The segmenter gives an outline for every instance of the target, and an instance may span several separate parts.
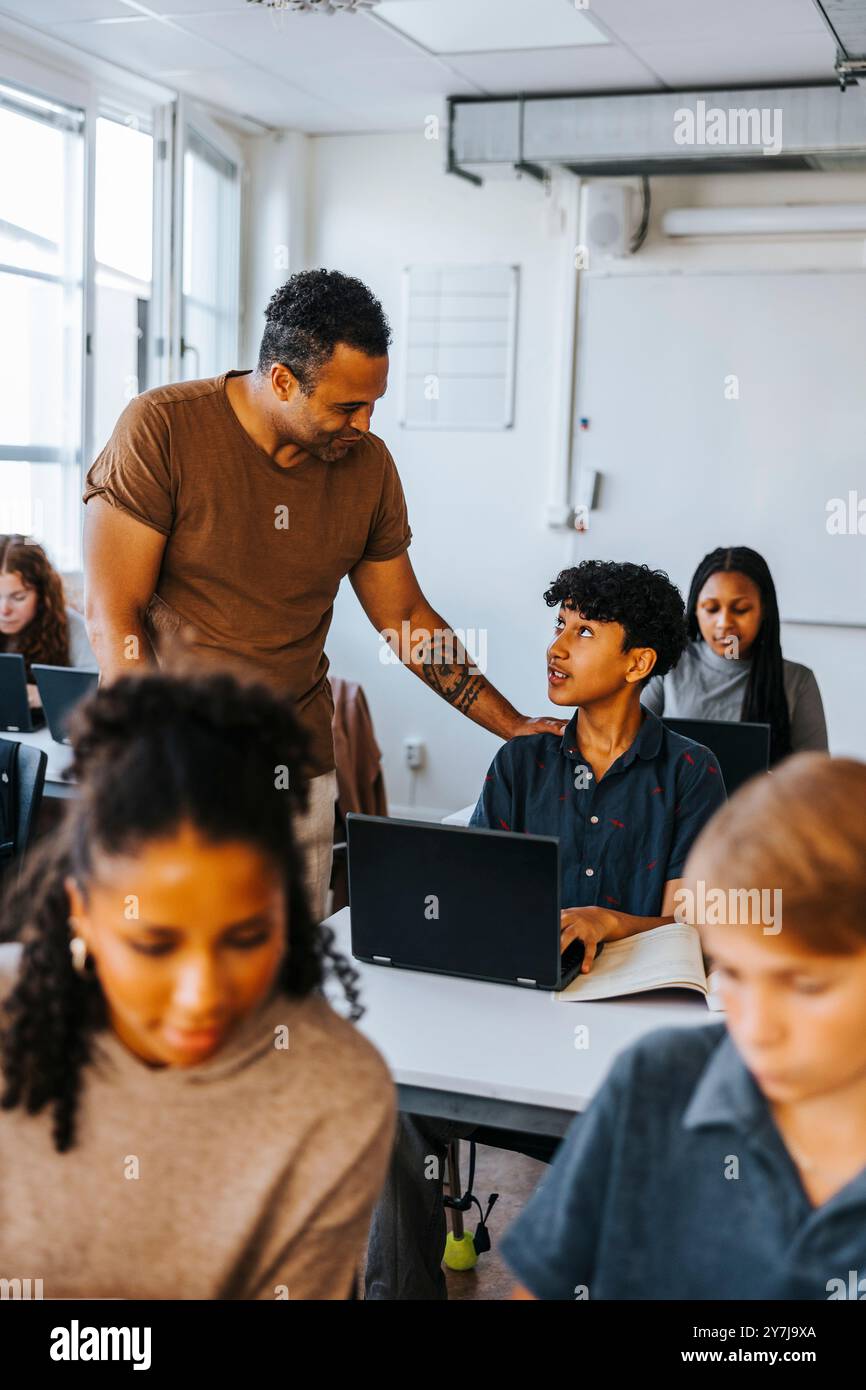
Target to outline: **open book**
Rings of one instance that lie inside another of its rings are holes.
[[[673,988],[689,989],[703,994],[710,1010],[721,1011],[721,1004],[713,985],[713,974],[706,975],[699,932],[693,926],[669,923],[619,941],[605,941],[603,953],[594,960],[589,975],[580,974],[563,990],[554,994],[557,1001],[574,1002],[608,999],[660,989]]]

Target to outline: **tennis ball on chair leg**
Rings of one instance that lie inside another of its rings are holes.
[[[450,1270],[463,1271],[473,1268],[476,1264],[478,1258],[472,1233],[468,1231],[458,1240],[451,1231],[447,1235],[444,1256],[444,1263]]]

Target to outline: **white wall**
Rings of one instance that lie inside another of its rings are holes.
[[[241,356],[238,366],[255,366],[264,326],[264,311],[271,294],[295,271],[305,267],[307,236],[307,193],[310,140],[304,134],[288,131],[243,139],[244,171],[240,345]]]
[[[373,427],[388,443],[400,467],[415,535],[410,554],[428,599],[455,628],[487,628],[488,677],[526,714],[558,713],[547,701],[544,654],[553,622],[541,592],[560,567],[606,552],[595,547],[605,530],[580,538],[547,527],[545,516],[549,476],[560,424],[557,355],[561,350],[563,267],[572,264],[571,239],[539,185],[531,179],[489,183],[480,190],[442,171],[442,145],[415,135],[314,136],[309,142],[308,182],[294,176],[295,222],[305,198],[306,264],[334,267],[359,276],[379,295],[396,331],[400,323],[400,273],[406,262],[507,261],[521,266],[515,427],[500,433],[405,431],[396,422],[397,385],[404,349],[397,335],[392,354],[391,390],[377,408]],[[444,812],[473,801],[499,740],[456,714],[404,669],[380,664],[378,639],[346,582],[338,600],[328,650],[334,672],[362,682],[371,704],[393,808],[414,804],[420,813]],[[656,217],[666,205],[864,199],[863,178],[850,175],[778,175],[653,180],[654,217],[646,247],[622,272],[656,269],[861,266],[863,242],[848,240],[767,244],[676,244],[659,237]],[[857,711],[862,689],[849,675],[855,661],[865,666],[866,634],[792,629],[784,634],[786,655],[815,665],[825,693],[836,751],[866,752]],[[616,517],[617,556],[659,563],[646,549],[644,515]],[[259,251],[254,281],[259,298],[282,277],[263,261],[275,239],[270,225],[257,233]],[[402,739],[420,735],[427,743],[429,766],[413,776],[402,767]],[[258,170],[262,194],[272,198],[273,149]],[[671,576],[684,587],[691,572],[680,572],[671,546]],[[660,457],[642,460],[672,487]],[[290,176],[277,155],[280,178]]]

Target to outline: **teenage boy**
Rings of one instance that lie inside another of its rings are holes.
[[[649,678],[673,668],[688,641],[682,598],[665,573],[637,565],[592,560],[562,572],[543,596],[548,606],[559,608],[548,656],[548,694],[554,704],[577,707],[562,736],[543,734],[505,743],[493,760],[470,825],[552,836],[560,841],[563,950],[577,937],[585,943],[584,973],[590,971],[599,943],[632,935],[673,920],[674,901],[688,851],[700,829],[726,797],[717,761],[708,749],[672,732],[641,706],[640,695]]]
[[[749,781],[700,836],[689,859],[685,877],[712,887],[718,906],[699,927],[716,975],[727,1022],[691,1029],[664,1029],[648,1035],[620,1056],[589,1108],[565,1138],[549,1173],[503,1241],[502,1252],[520,1283],[514,1296],[547,1299],[862,1299],[866,1290],[866,917],[866,764],[810,752],[790,757],[773,776]],[[770,928],[754,890],[782,894],[785,931]]]
[[[717,762],[707,748],[672,733],[640,704],[640,692],[651,675],[669,671],[686,647],[687,635],[682,597],[664,573],[633,564],[589,561],[561,573],[544,595],[547,605],[558,609],[553,640],[547,652],[548,691],[553,703],[579,707],[563,734],[531,735],[504,745],[493,759],[471,825],[559,837],[560,849],[563,950],[577,937],[585,942],[584,972],[590,969],[599,944],[674,921],[675,896],[692,841],[726,796]],[[447,1297],[441,1262],[446,1236],[441,1177],[449,1141],[469,1137],[550,1160],[556,1141],[530,1142],[518,1133],[485,1130],[443,1120],[402,1115],[389,1174],[372,1222],[366,1277],[367,1299],[434,1299]]]

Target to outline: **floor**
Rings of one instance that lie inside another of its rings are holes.
[[[510,1299],[515,1280],[498,1253],[499,1240],[525,1205],[547,1168],[545,1164],[524,1155],[478,1144],[474,1192],[485,1211],[491,1192],[499,1192],[499,1198],[492,1211],[489,1224],[492,1249],[480,1256],[474,1269],[467,1271],[446,1271],[449,1300],[489,1301]],[[466,1218],[466,1228],[474,1233],[479,1218],[476,1207]],[[464,1142],[461,1146],[462,1176],[465,1182],[468,1157],[468,1144]]]

